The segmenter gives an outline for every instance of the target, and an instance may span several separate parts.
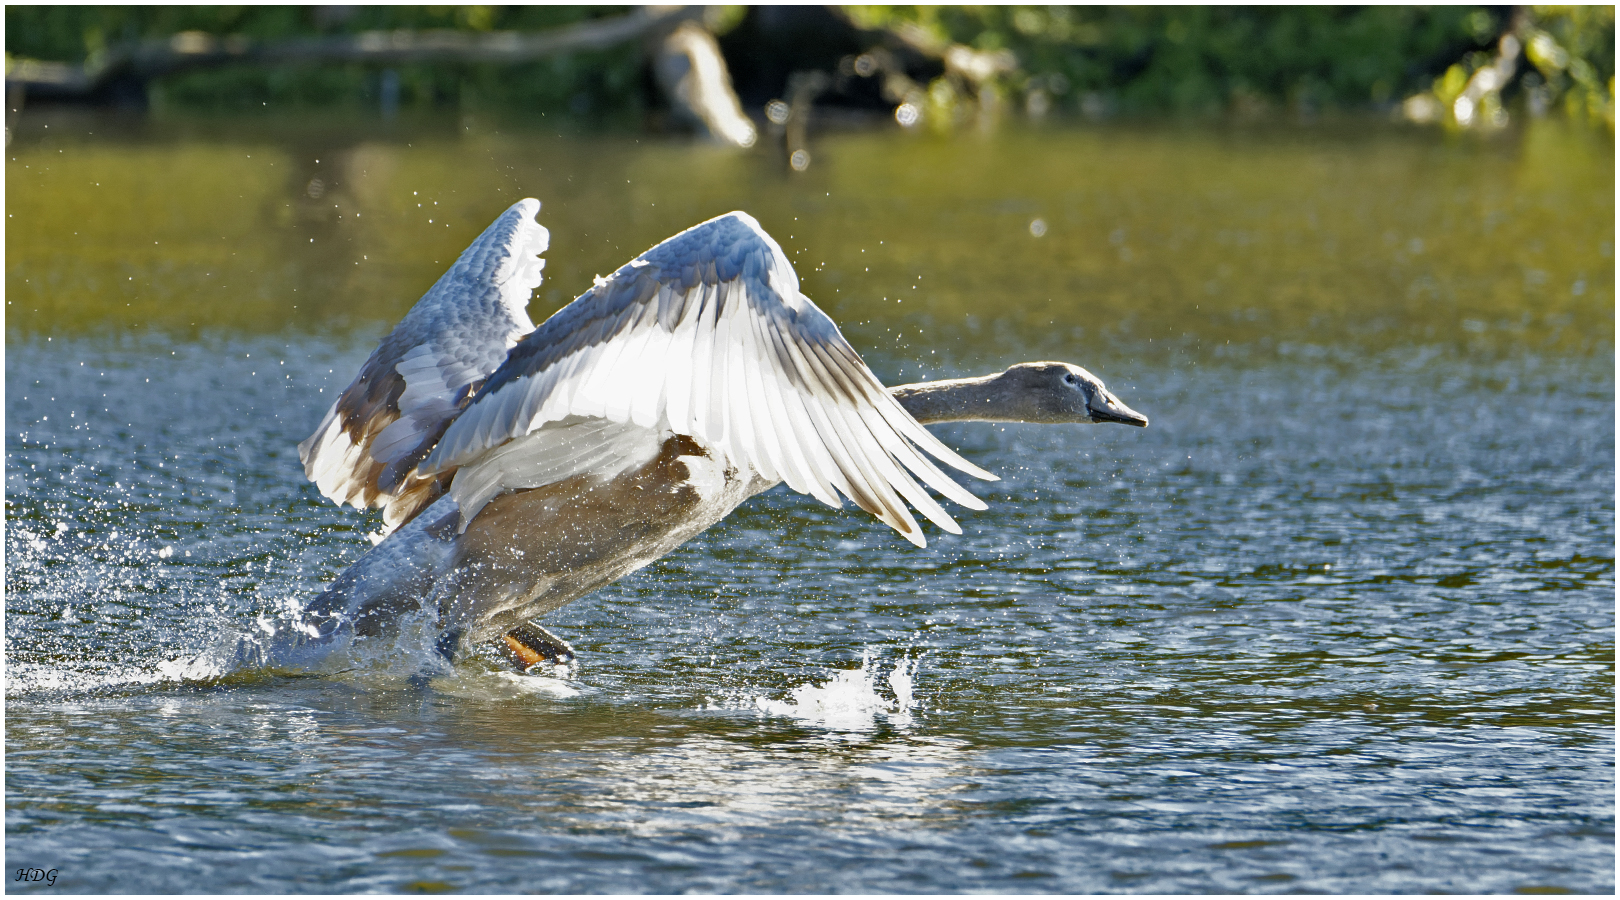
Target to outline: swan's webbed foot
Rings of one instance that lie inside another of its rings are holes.
[[[521,673],[525,673],[534,667],[543,663],[554,665],[567,665],[576,658],[575,652],[569,644],[538,625],[531,623],[524,623],[506,633],[497,645],[499,652]]]

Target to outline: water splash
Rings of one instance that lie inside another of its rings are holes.
[[[383,688],[426,676],[438,682],[456,674],[438,650],[440,634],[436,616],[426,609],[402,616],[390,636],[355,639],[351,631],[316,634],[303,615],[303,600],[313,594],[311,580],[284,551],[286,544],[321,540],[324,534],[254,533],[253,543],[227,556],[200,539],[191,541],[194,550],[181,550],[146,523],[119,516],[46,519],[35,514],[4,533],[10,578],[6,626],[6,696],[91,694],[312,674]],[[555,677],[493,684],[481,694],[518,696],[529,692],[566,696],[574,690]]]
[[[434,691],[453,697],[487,701],[500,701],[536,696],[566,699],[579,696],[581,691],[565,679],[573,673],[572,666],[553,666],[549,672],[521,674],[509,671],[491,671],[463,665],[444,677],[433,680]]]
[[[318,640],[302,631],[300,595],[308,595],[300,577],[272,564],[280,558],[273,553],[200,562],[144,529],[122,520],[63,521],[38,525],[31,520],[6,530],[6,556],[10,574],[6,629],[6,696],[100,693],[200,682],[311,673],[387,681],[439,672],[446,665],[435,649],[437,629],[431,621],[405,621],[398,635],[386,640]],[[257,571],[248,584],[229,583],[251,568]]]
[[[791,690],[786,701],[757,696],[743,698],[744,708],[752,708],[770,715],[785,716],[840,731],[868,731],[876,728],[880,716],[890,725],[907,726],[912,722],[915,678],[920,658],[900,658],[884,680],[893,696],[893,701],[878,694],[879,666],[869,649],[863,652],[860,669],[833,672],[831,678],[820,684],[805,684]]]
[[[903,658],[897,662],[886,680],[896,699],[895,715],[904,715],[908,717],[914,703],[913,689],[915,676],[920,660],[920,656],[913,658]]]

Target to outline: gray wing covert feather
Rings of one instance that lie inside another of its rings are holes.
[[[299,450],[306,474],[330,500],[362,508],[383,506],[386,530],[399,526],[442,493],[448,478],[418,478],[412,471],[465,406],[477,386],[501,365],[511,347],[534,327],[525,310],[532,290],[540,283],[549,233],[533,219],[541,204],[527,198],[513,205],[479,236],[382,341]]]
[[[842,493],[919,545],[924,542],[904,500],[946,530],[959,531],[952,519],[901,467],[958,503],[982,510],[983,504],[937,469],[918,449],[976,477],[993,477],[943,446],[896,403],[825,314],[800,292],[797,277],[779,246],[745,213],[731,213],[693,227],[654,247],[594,286],[519,342],[417,469],[420,478],[453,471],[497,447],[569,416],[602,418],[697,436],[758,473],[837,507]]]

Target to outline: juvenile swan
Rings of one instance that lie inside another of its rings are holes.
[[[993,376],[884,388],[824,313],[804,295],[786,255],[750,215],[733,211],[668,238],[607,277],[536,328],[524,310],[540,278],[549,232],[534,221],[540,202],[525,198],[486,230],[383,340],[299,451],[308,477],[335,503],[383,509],[386,536],[306,608],[295,659],[307,662],[354,638],[384,634],[412,610],[436,616],[441,651],[450,658],[470,643],[501,638],[520,666],[571,652],[530,620],[647,565],[717,522],[748,498],[781,482],[836,509],[845,496],[920,547],[926,543],[907,503],[944,531],[961,529],[917,481],[970,510],[986,505],[939,470],[928,456],[980,479],[996,478],[948,449],[920,424],[955,421],[1148,423],[1082,368],[1059,362],[1022,363]]]

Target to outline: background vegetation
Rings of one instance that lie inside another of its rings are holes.
[[[710,25],[718,33],[749,113],[759,115],[760,98],[784,95],[791,72],[760,61],[790,57],[799,69],[829,69],[896,32],[991,53],[1009,52],[1014,65],[979,84],[964,85],[936,62],[914,58],[904,64],[937,119],[958,105],[997,100],[1032,113],[1222,115],[1310,114],[1331,109],[1392,111],[1407,97],[1426,93],[1448,103],[1498,53],[1501,35],[1512,30],[1524,39],[1513,78],[1499,89],[1502,102],[1538,113],[1558,111],[1613,127],[1615,10],[1612,6],[1273,7],[846,6],[832,12],[736,7],[711,8]],[[552,6],[371,7],[205,6],[13,6],[6,7],[7,57],[88,62],[117,45],[189,31],[265,39],[390,29],[535,30],[624,13],[624,7]],[[641,46],[633,44],[525,65],[410,65],[392,70],[404,105],[485,107],[635,117],[658,105]],[[382,72],[362,64],[276,67],[244,67],[175,73],[148,85],[149,99],[158,106],[206,110],[303,107],[354,108],[377,105]],[[821,104],[893,108],[895,98],[846,78],[818,100]]]
[[[1214,112],[1282,104],[1300,109],[1382,107],[1428,87],[1455,64],[1477,69],[1513,23],[1514,8],[1466,6],[1281,7],[1185,6],[1150,7],[1070,6],[898,7],[848,7],[851,17],[876,28],[911,21],[938,36],[983,50],[1008,49],[1017,57],[1028,87],[1040,88],[1077,106],[1088,103],[1129,111]],[[1551,51],[1535,61],[1547,84],[1563,77],[1588,91],[1612,93],[1614,31],[1613,7],[1534,7],[1529,17],[1563,52]]]

